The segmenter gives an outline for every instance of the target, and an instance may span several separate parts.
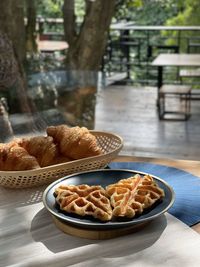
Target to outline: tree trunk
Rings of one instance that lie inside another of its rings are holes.
[[[16,101],[14,102],[15,106],[20,112],[27,113],[31,112],[30,104],[28,101],[26,88],[27,88],[25,72],[23,66],[26,57],[25,40],[24,12],[24,0],[18,0],[15,1],[11,0],[1,0],[0,3],[0,51],[1,71],[0,84],[1,90],[7,90],[8,99],[12,95],[14,94]],[[13,87],[15,92],[11,94],[11,87]],[[9,109],[12,110],[12,105]]]
[[[85,0],[86,6],[84,21],[78,30],[75,19],[74,4],[74,0],[64,0],[63,12],[65,36],[69,46],[66,58],[67,68],[67,72],[69,84],[68,86],[72,86],[74,90],[70,90],[70,94],[65,93],[58,101],[63,107],[66,115],[71,114],[74,119],[80,125],[88,127],[89,129],[93,129],[94,125],[94,119],[96,95],[98,84],[98,71],[102,62],[104,51],[106,45],[109,28],[114,10],[115,4],[115,0],[95,0],[93,1]]]
[[[26,48],[28,52],[32,53],[36,53],[37,51],[37,45],[36,40],[37,36],[36,29],[36,9],[35,0],[26,0],[27,19],[26,32]]]
[[[1,32],[6,33],[11,40],[13,44],[13,48],[18,62],[23,63],[25,59],[26,54],[25,45],[25,36],[24,19],[24,15],[23,10],[24,6],[24,1],[22,0],[15,0],[17,1],[9,0],[1,0],[0,3],[0,28]]]
[[[75,15],[75,11],[74,0],[64,0],[63,10],[64,26],[65,38],[67,42],[71,45],[73,43],[74,43],[76,36],[76,32]]]
[[[67,55],[67,65],[69,69],[82,70],[87,70],[98,71],[102,60],[107,39],[109,28],[114,10],[115,4],[115,0],[104,0],[86,1],[86,12],[83,24],[81,26],[79,33],[77,33],[75,27],[74,4],[74,0],[65,0],[64,3],[63,13],[64,17],[64,26],[66,39],[69,44],[69,47]]]

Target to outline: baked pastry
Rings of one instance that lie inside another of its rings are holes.
[[[69,162],[73,160],[73,159],[70,158],[62,155],[63,154],[58,153],[58,154],[52,161],[52,165],[53,165]]]
[[[58,144],[60,152],[65,156],[66,156],[73,159],[79,159],[88,157],[95,156],[102,154],[102,152],[97,143],[95,136],[91,134],[87,128],[83,127],[78,127],[78,126],[70,128],[65,125],[60,125],[58,126],[51,126],[47,128],[47,132],[48,136],[52,136],[54,140],[54,142]]]
[[[67,162],[78,159],[94,156],[98,155],[102,153],[101,149],[98,146],[95,136],[91,134],[87,128],[83,127],[74,127],[70,128],[65,125],[60,125],[58,126],[51,126],[47,128],[47,132],[48,136],[39,136],[19,138],[14,139],[10,142],[6,144],[5,148],[3,143],[0,146],[3,149],[0,149],[0,159],[4,160],[3,159],[8,154],[12,152],[12,158],[13,156],[13,152],[16,158],[18,152],[20,156],[22,152],[32,157],[28,158],[37,160],[37,167],[44,167],[48,166]],[[23,170],[22,165],[19,170]],[[32,168],[35,168],[34,163]],[[27,165],[24,170],[28,167]],[[12,149],[11,147],[16,147]],[[11,169],[11,166],[8,168]],[[19,149],[21,148],[25,150]]]
[[[90,215],[102,221],[108,221],[114,218],[124,217],[131,218],[144,212],[144,210],[151,207],[157,201],[163,198],[165,194],[163,189],[159,187],[152,177],[149,175],[142,176],[138,174],[134,176],[126,179],[123,179],[116,183],[109,185],[104,190],[100,185],[90,186],[85,184],[79,185],[62,185],[56,188],[54,194],[57,202],[61,210],[71,213],[74,213],[83,216]]]
[[[106,187],[106,193],[109,195],[112,208],[113,208],[113,216],[120,217],[125,217],[132,218],[137,215],[142,213],[146,209],[152,206],[155,202],[164,197],[164,191],[156,183],[150,175],[146,175],[143,177],[138,174],[134,176],[127,179],[121,179],[118,183],[110,185]]]
[[[69,213],[73,213],[78,215],[83,216],[89,215],[102,221],[109,221],[112,217],[112,211],[109,199],[107,198],[105,190],[100,186],[78,185],[77,186],[73,185],[65,185],[58,187],[55,191],[56,201],[59,205],[61,210],[65,211]]]
[[[29,155],[27,151],[23,148],[19,146],[16,142],[9,142],[11,143],[4,144],[0,144],[0,170],[3,171],[19,171],[35,169],[40,168],[40,167],[35,157]]]
[[[45,137],[46,136],[34,136],[36,137],[23,138],[18,142],[20,146],[24,148],[28,153],[36,158],[38,162],[41,167],[45,167],[56,163],[53,162],[56,162],[58,157],[59,157],[59,153],[57,145],[53,142],[53,138],[49,136]]]

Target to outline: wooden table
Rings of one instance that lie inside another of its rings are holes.
[[[159,54],[154,60],[152,63],[152,66],[154,66],[158,67],[158,82],[157,80],[158,89],[162,86],[163,82],[163,68],[167,66],[182,67],[200,67],[200,54]]]
[[[42,203],[42,196],[46,186],[19,190],[13,190],[0,187],[0,229],[1,233],[0,252],[0,266],[38,266],[42,267],[51,266],[61,267],[68,266],[106,266],[111,267],[122,266],[126,267],[131,266],[136,267],[140,266],[147,267],[164,266],[162,267],[177,266],[192,266],[196,267],[200,261],[200,241],[199,230],[196,226],[197,233],[172,215],[168,213],[154,220],[140,229],[130,233],[125,231],[124,235],[116,239],[114,236],[107,236],[105,240],[100,240],[97,236],[94,241],[93,238],[81,238],[76,236],[86,237],[77,232],[73,235],[65,234],[56,227],[50,215]],[[200,175],[200,162],[164,159],[142,158],[123,156],[118,156],[115,161],[123,162],[148,162],[162,164],[183,169],[197,175]]]
[[[38,41],[38,49],[42,52],[48,53],[52,53],[56,51],[61,51],[65,50],[69,47],[67,43],[64,41],[48,41],[44,40],[46,41]]]
[[[200,67],[200,54],[171,54],[167,53],[169,54],[159,54],[154,60],[151,65],[157,67],[158,67],[158,72],[157,89],[158,87],[157,96],[157,104],[159,115],[160,113],[159,95],[159,91],[163,84],[163,68],[168,66],[179,67]]]
[[[155,164],[159,164],[177,168],[189,172],[194,175],[200,177],[200,161],[181,160],[158,158],[137,157],[132,156],[118,156],[115,160],[115,162],[146,162]],[[192,227],[192,229],[193,229],[200,234],[200,223],[199,223]]]

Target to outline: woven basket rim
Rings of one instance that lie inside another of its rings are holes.
[[[28,176],[40,174],[42,172],[48,172],[54,170],[56,169],[54,168],[61,168],[63,169],[75,164],[77,165],[82,164],[86,162],[91,161],[101,160],[110,156],[113,154],[115,154],[121,150],[124,144],[123,138],[119,135],[111,132],[102,131],[90,130],[91,133],[98,136],[99,135],[106,135],[108,136],[117,138],[119,141],[119,146],[111,151],[107,153],[100,155],[85,158],[71,161],[64,163],[57,164],[44,167],[36,169],[20,171],[0,171],[0,176],[4,175],[9,176],[9,175],[13,176],[13,175],[17,176],[24,175],[30,175]]]

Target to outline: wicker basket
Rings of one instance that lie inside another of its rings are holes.
[[[123,146],[123,141],[121,137],[112,133],[95,131],[89,131],[97,138],[98,144],[101,148],[103,152],[103,155],[96,156],[82,159],[60,164],[50,166],[35,170],[17,171],[0,171],[0,185],[4,187],[11,188],[25,188],[43,185],[44,184],[48,184],[60,178],[73,173],[90,170],[98,169],[106,167],[119,153]]]

